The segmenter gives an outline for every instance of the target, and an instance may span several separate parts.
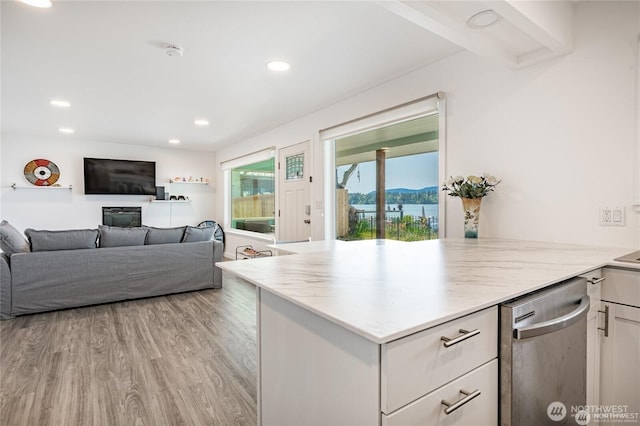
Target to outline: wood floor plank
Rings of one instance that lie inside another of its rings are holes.
[[[0,426],[37,425],[129,426],[158,425],[251,425],[256,423],[256,340],[255,289],[251,284],[227,278],[223,289],[201,291],[24,316],[0,322]]]

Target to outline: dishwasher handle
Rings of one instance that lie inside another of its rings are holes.
[[[517,339],[526,339],[554,332],[567,327],[577,322],[585,316],[589,309],[590,305],[590,299],[588,295],[586,295],[581,298],[578,308],[567,314],[557,318],[520,328],[516,328],[514,331],[514,337]]]

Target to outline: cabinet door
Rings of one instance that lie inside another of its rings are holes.
[[[636,416],[640,413],[640,308],[603,302],[604,305],[609,307],[609,317],[608,321],[609,337],[602,337],[603,341],[601,361],[601,386],[600,391],[601,405],[605,407],[613,407],[617,410],[616,414],[625,413],[632,416]],[[598,423],[604,426],[609,425],[620,424],[620,419],[608,417],[607,413],[602,413],[603,417]],[[634,421],[638,421],[637,416]]]
[[[259,424],[273,426],[329,425],[333,426],[380,425],[379,373],[380,367],[380,346],[342,327],[263,289],[258,289],[258,388]]]

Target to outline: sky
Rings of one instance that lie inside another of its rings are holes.
[[[420,154],[403,157],[391,158],[386,161],[386,189],[398,188],[419,189],[430,186],[438,186],[438,152]],[[360,179],[358,179],[358,169],[353,173],[347,183],[347,187],[350,193],[368,193],[375,190],[376,182],[376,178],[375,161],[359,164]],[[349,165],[337,167],[337,179],[339,183],[342,179],[343,174],[349,167]]]

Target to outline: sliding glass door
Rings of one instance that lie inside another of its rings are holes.
[[[335,139],[335,220],[336,238],[346,240],[381,238],[410,241],[439,238],[439,185],[440,177],[439,124],[440,120],[439,113],[435,111],[420,117],[353,134]]]

